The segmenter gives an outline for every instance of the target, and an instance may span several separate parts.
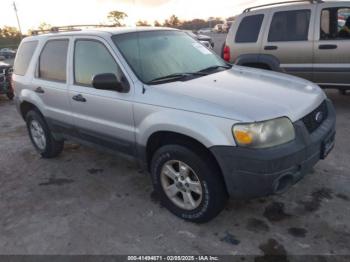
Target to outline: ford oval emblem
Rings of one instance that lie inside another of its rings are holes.
[[[323,116],[324,118],[323,114],[324,113],[320,111],[318,112],[317,112],[315,116],[315,120],[317,123],[321,123],[323,120]]]

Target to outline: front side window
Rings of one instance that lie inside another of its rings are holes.
[[[264,15],[260,14],[262,15],[254,15],[246,17],[243,18],[238,28],[235,40],[236,43],[253,43],[257,42],[261,27],[264,17]]]
[[[30,42],[26,42],[22,43],[17,53],[14,65],[14,74],[19,75],[25,75],[33,55],[36,48],[38,44],[38,41],[28,41]]]
[[[45,45],[40,56],[39,61],[39,70],[38,77],[42,79],[53,81],[62,82],[66,82],[66,76],[67,56],[67,52],[68,48],[69,40],[49,40]]]
[[[105,45],[100,42],[92,40],[78,40],[75,42],[74,61],[74,74],[75,84],[79,85],[88,86],[92,86],[92,81],[94,76],[99,74],[108,73],[113,73],[121,83],[123,74],[120,68],[108,50]]]
[[[308,41],[308,35],[310,20],[311,10],[296,10],[294,11],[284,11],[275,13],[272,20],[268,37],[268,42],[291,41]]]
[[[131,68],[141,81],[149,84],[156,79],[177,74],[191,74],[209,68],[214,68],[228,66],[223,60],[184,32],[168,30],[159,30],[161,31],[138,32],[115,35],[112,38],[114,42]]]
[[[350,39],[350,8],[328,8],[321,11],[321,17],[320,40],[345,40]]]

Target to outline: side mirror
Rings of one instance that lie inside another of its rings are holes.
[[[122,82],[118,81],[118,80],[115,74],[111,73],[106,73],[102,74],[99,74],[94,76],[92,82],[92,86],[97,89],[104,90],[110,90],[125,93],[129,91],[129,85],[126,79],[125,80],[123,76]]]

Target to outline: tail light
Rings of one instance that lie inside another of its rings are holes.
[[[230,62],[231,55],[230,54],[230,47],[226,45],[225,44],[223,51],[223,59],[228,62]]]

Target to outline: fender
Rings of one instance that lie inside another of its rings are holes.
[[[26,89],[22,89],[19,96],[17,96],[19,100],[18,102],[18,106],[20,110],[20,106],[23,102],[27,102],[32,104],[38,108],[41,113],[45,116],[47,115],[44,104],[42,100],[34,91]]]
[[[238,56],[238,57],[235,62],[235,64],[239,65],[243,65],[249,63],[255,63],[264,64],[268,65],[271,69],[272,71],[283,72],[285,72],[281,69],[280,64],[280,62],[276,57],[272,55],[262,54],[245,54]]]
[[[209,148],[215,145],[235,145],[235,143],[231,132],[232,126],[235,122],[231,120],[193,113],[185,112],[178,110],[171,111],[165,110],[167,111],[155,112],[146,117],[136,128],[136,142],[138,146],[146,147],[148,140],[152,134],[161,131],[165,131],[177,133],[193,138],[208,148]]]

